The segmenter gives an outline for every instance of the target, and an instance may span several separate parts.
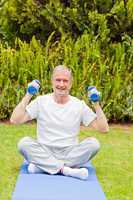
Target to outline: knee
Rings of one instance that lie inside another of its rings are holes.
[[[29,137],[25,137],[21,139],[20,140],[17,145],[19,151],[22,152],[26,149],[29,144],[29,141],[32,139]]]
[[[100,149],[100,144],[98,140],[96,138],[92,137],[91,138],[87,138],[88,143],[89,147],[91,146],[92,151],[96,152],[95,153],[99,151]]]
[[[88,139],[91,140],[92,147],[95,152],[98,152],[100,149],[100,142],[95,138],[92,137]]]

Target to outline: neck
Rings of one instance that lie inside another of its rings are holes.
[[[56,103],[63,104],[67,103],[69,100],[69,95],[64,96],[60,96],[55,94],[53,94],[54,99]]]

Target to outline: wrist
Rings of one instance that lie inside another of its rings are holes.
[[[96,110],[100,108],[101,108],[100,103],[98,102],[93,102],[93,104],[92,102],[93,106],[95,109]]]
[[[27,92],[24,97],[25,98],[30,100],[31,99],[33,95]]]
[[[21,102],[21,103],[24,109],[26,106],[27,106],[31,99],[33,95],[31,95],[28,93],[26,93]]]
[[[95,102],[92,102],[93,106],[98,107],[96,106],[100,106],[100,105],[99,101]]]

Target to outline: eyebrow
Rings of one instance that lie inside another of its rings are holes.
[[[69,79],[65,78],[58,78],[58,77],[54,79],[58,80],[62,80],[69,81]]]

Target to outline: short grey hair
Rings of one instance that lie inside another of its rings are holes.
[[[73,78],[71,69],[64,65],[59,65],[57,66],[53,69],[52,78],[53,79],[54,74],[58,71],[67,71],[69,73],[71,81]]]

